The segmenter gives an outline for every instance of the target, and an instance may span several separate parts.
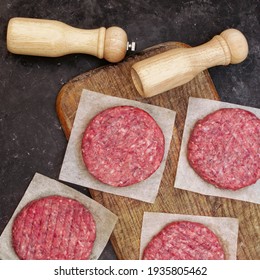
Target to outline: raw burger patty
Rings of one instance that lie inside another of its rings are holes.
[[[120,106],[107,109],[94,117],[88,125],[85,131],[82,142],[82,153],[84,162],[89,172],[98,180],[106,184],[117,187],[122,187],[134,184],[146,179],[158,169],[162,160],[164,153],[164,137],[160,128],[152,117],[146,112],[138,108],[130,106]]]
[[[210,230],[202,224],[188,221],[177,221],[169,224],[158,233],[148,244],[144,251],[143,255],[143,259],[148,260],[224,260],[224,251],[216,235]]]
[[[226,189],[235,190],[254,184],[260,177],[260,120],[253,114],[245,110],[231,108],[233,109],[221,109],[216,111],[197,122],[191,134],[188,144],[188,159],[190,164],[200,177],[217,187]]]
[[[15,251],[20,259],[33,259],[52,260],[59,259],[63,260],[70,259],[88,259],[91,253],[95,238],[95,223],[91,213],[82,204],[75,200],[59,196],[48,196],[27,204],[15,218],[12,230],[12,235],[13,247]]]

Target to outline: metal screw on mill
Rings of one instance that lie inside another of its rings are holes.
[[[103,27],[97,29],[89,30],[81,29],[73,27],[59,21],[53,20],[26,18],[20,18],[16,17],[11,19],[8,24],[7,33],[7,49],[12,53],[16,54],[51,57],[57,57],[74,53],[81,53],[95,56],[101,59],[103,58],[110,62],[116,63],[122,60],[125,56],[128,49],[135,50],[135,42],[131,43],[127,42],[127,34],[122,28],[114,26],[107,29]]]

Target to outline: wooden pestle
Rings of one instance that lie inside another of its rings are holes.
[[[237,64],[243,61],[248,56],[248,47],[247,40],[241,32],[235,29],[227,29],[220,34],[215,36],[208,42],[199,46],[191,48],[183,48],[173,49],[143,60],[134,64],[131,70],[131,74],[135,87],[140,94],[145,97],[150,97],[186,83],[193,79],[198,74],[202,71],[208,68],[219,65]]]
[[[89,54],[100,58],[104,58],[111,62],[119,62],[124,58],[127,50],[127,34],[123,29],[114,26],[107,29],[103,27],[91,30],[86,30],[72,27],[59,21],[53,20],[26,18],[13,18],[8,22],[7,37],[7,48],[11,53],[38,56],[56,57],[74,53],[80,53]]]

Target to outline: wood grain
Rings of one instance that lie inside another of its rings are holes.
[[[135,63],[132,68],[132,73],[133,81],[139,93],[145,97],[150,97],[184,84],[190,81],[202,71],[214,66],[223,65],[227,65],[231,63],[240,63],[248,56],[248,44],[246,38],[239,30],[233,29],[227,29],[219,35],[214,36],[211,40],[199,46],[187,48],[175,48]]]
[[[154,204],[147,203],[90,189],[91,197],[109,209],[119,217],[118,222],[111,237],[112,244],[119,259],[139,259],[139,246],[143,211],[178,213],[183,214],[231,217],[239,218],[239,230],[237,259],[260,259],[260,205],[228,199],[210,196],[206,196],[173,188],[186,113],[189,96],[218,100],[219,97],[207,70],[201,73],[188,83],[164,93],[147,99],[142,98],[137,92],[132,82],[130,72],[131,67],[135,62],[173,48],[188,47],[184,44],[170,42],[161,44],[130,57],[125,61],[115,65],[111,65],[89,71],[76,77],[63,86],[58,95],[56,107],[58,116],[67,138],[69,138],[82,89],[84,88],[113,96],[118,96],[168,108],[177,112],[176,121],[170,148],[162,181],[160,187],[159,193]]]
[[[7,35],[7,47],[10,52],[17,54],[52,57],[57,57],[74,53],[81,53],[93,55],[99,58],[104,58],[111,62],[120,62],[126,55],[127,35],[125,31],[119,27],[114,26],[107,29],[103,27],[91,30],[75,28],[59,21],[53,20],[16,17],[11,19],[8,24]]]

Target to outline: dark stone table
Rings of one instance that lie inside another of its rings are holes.
[[[236,28],[243,32],[249,42],[249,56],[242,64],[217,67],[210,69],[211,76],[222,101],[260,108],[260,75],[260,35],[259,31],[260,7],[258,0],[243,1],[239,0],[200,0],[188,1],[174,0],[124,1],[84,0],[80,1],[66,0],[41,1],[31,0],[1,0],[0,5],[0,55],[0,202],[0,233],[2,232],[36,171],[57,180],[67,143],[56,114],[55,107],[56,96],[63,84],[75,76],[94,68],[107,64],[107,62],[87,55],[74,54],[58,58],[48,58],[14,55],[8,52],[6,48],[6,32],[8,20],[13,17],[30,17],[60,20],[70,25],[80,28],[93,29],[103,26],[108,27],[114,25],[119,26],[126,30],[129,40],[137,42],[137,51],[167,41],[178,41],[194,46],[204,43],[227,28]],[[117,259],[109,243],[100,259]],[[87,190],[81,187],[69,185],[85,194],[89,194]]]

